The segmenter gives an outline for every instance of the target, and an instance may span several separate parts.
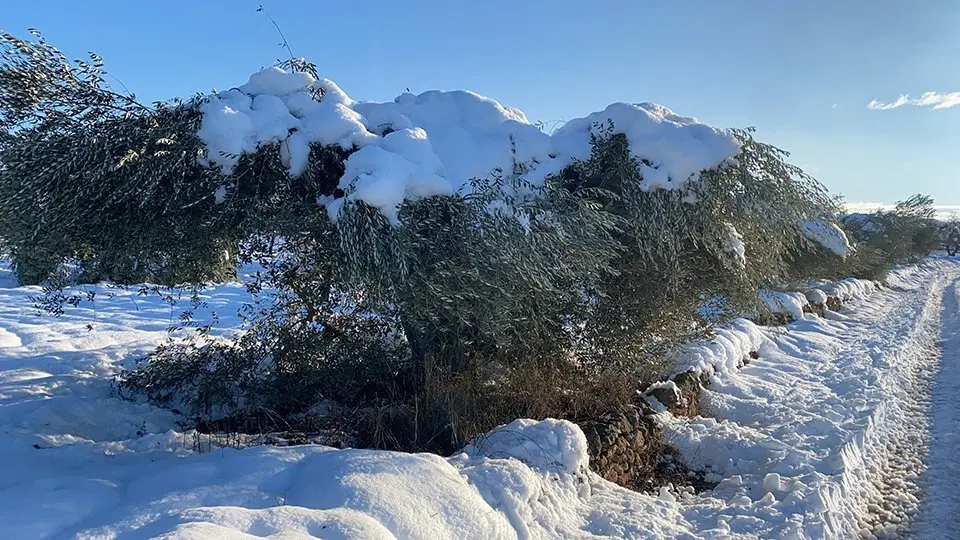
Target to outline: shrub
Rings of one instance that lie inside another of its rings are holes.
[[[351,205],[339,223],[347,280],[379,304],[379,311],[391,306],[401,321],[416,364],[441,364],[455,372],[465,371],[480,357],[485,362],[494,357],[504,362],[538,352],[560,353],[567,345],[567,321],[585,307],[581,287],[601,279],[611,270],[609,263],[619,248],[612,235],[619,223],[579,193],[561,189],[551,182],[541,188],[528,187],[535,195],[535,202],[514,205],[510,211],[489,210],[492,202],[505,200],[518,178],[511,176],[476,183],[474,195],[430,198],[407,202],[401,208],[399,226],[390,226],[379,212],[363,205]]]
[[[940,229],[942,245],[944,250],[950,256],[954,256],[960,253],[960,218],[955,217],[942,225]]]
[[[20,280],[29,284],[44,281],[65,259],[89,263],[91,278],[108,277],[124,281],[140,281],[149,276],[168,283],[203,280],[217,275],[227,268],[223,255],[231,240],[212,231],[209,208],[218,179],[197,164],[196,157],[200,144],[195,134],[200,116],[192,103],[157,104],[153,109],[106,88],[100,59],[94,56],[90,63],[69,64],[60,52],[42,40],[29,43],[3,33],[4,66],[0,71],[0,123],[7,135],[0,147],[0,219]],[[189,258],[169,256],[187,247],[197,256]],[[191,182],[173,182],[188,176]]]

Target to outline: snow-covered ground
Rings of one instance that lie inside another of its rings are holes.
[[[942,354],[939,365],[934,367],[927,422],[930,427],[927,439],[928,449],[924,472],[918,482],[923,491],[917,522],[911,530],[917,538],[946,539],[960,538],[960,462],[957,455],[960,445],[960,289],[954,281],[944,295],[944,311],[940,347]]]
[[[765,328],[744,324],[727,329],[717,341],[687,355],[691,365],[720,361],[704,403],[711,418],[685,419],[659,414],[669,436],[690,464],[710,470],[719,484],[715,490],[697,495],[666,489],[657,497],[634,493],[607,482],[586,470],[585,440],[575,425],[558,421],[517,421],[485,437],[451,458],[360,450],[337,450],[321,446],[218,448],[183,430],[172,412],[118,398],[110,379],[126,363],[160,343],[177,312],[158,299],[102,289],[93,305],[86,303],[57,319],[36,315],[29,298],[37,289],[17,288],[5,267],[0,267],[0,459],[0,538],[276,537],[367,538],[851,538],[862,532],[884,533],[891,520],[919,515],[914,533],[923,538],[951,537],[949,526],[960,507],[955,486],[960,472],[951,458],[960,431],[957,285],[960,263],[938,260],[895,273],[889,287],[852,301],[849,308],[823,319],[810,316],[785,327]],[[904,481],[891,483],[885,473],[903,439],[915,435],[920,459]],[[237,321],[227,317],[246,296],[240,285],[225,285],[209,291],[210,310],[218,310],[227,329]],[[923,373],[934,374],[931,421],[919,424],[909,405],[927,390]],[[735,357],[756,349],[760,357],[737,371]]]
[[[923,444],[913,444],[912,455],[921,458],[911,463],[896,455],[904,446],[921,441],[925,427],[911,408],[924,395],[923,372],[938,366],[941,312],[956,313],[956,305],[944,301],[944,290],[958,279],[958,266],[955,262],[935,261],[896,272],[889,279],[890,288],[858,299],[843,313],[828,313],[827,320],[810,316],[783,329],[764,329],[757,359],[735,373],[720,373],[702,399],[712,418],[689,419],[664,416],[668,435],[693,466],[706,468],[724,480],[708,495],[728,504],[714,512],[686,513],[696,527],[717,526],[713,519],[723,519],[733,531],[768,538],[849,538],[866,535],[899,537],[909,531],[907,520],[916,513],[921,488],[916,484],[925,462]],[[896,469],[897,479],[893,481],[886,474],[892,463],[905,463]]]

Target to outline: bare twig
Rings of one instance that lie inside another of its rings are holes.
[[[285,48],[290,56],[290,60],[294,62],[295,57],[288,42],[283,33],[281,29],[276,21],[266,10],[262,5],[259,5],[256,11],[261,12],[267,17],[274,26],[278,32],[282,40],[281,46]]]

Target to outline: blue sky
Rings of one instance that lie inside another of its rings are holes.
[[[530,119],[551,123],[585,115],[615,101],[653,101],[720,127],[757,126],[760,138],[792,151],[795,162],[849,201],[893,202],[917,191],[933,195],[939,204],[960,205],[960,106],[932,110],[932,101],[952,105],[949,94],[960,90],[960,3],[951,1],[816,1],[793,2],[688,0],[676,2],[620,1],[370,1],[266,1],[262,4],[278,22],[296,55],[313,59],[323,76],[334,80],[355,99],[388,101],[403,91],[467,88],[524,110]],[[34,26],[72,57],[94,50],[106,59],[108,70],[145,101],[240,85],[252,72],[285,56],[275,28],[257,8],[257,1],[75,2],[38,0],[3,6],[2,28],[21,35]],[[896,108],[876,109],[894,104],[901,94],[910,94]],[[932,99],[918,100],[924,92],[938,92]]]

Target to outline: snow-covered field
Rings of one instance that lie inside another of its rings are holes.
[[[121,400],[113,391],[110,378],[128,362],[160,343],[177,313],[159,299],[103,289],[95,300],[56,318],[36,315],[29,298],[37,289],[17,288],[6,267],[0,267],[0,430],[0,538],[276,537],[382,538],[849,538],[865,532],[950,538],[949,526],[960,507],[955,487],[960,472],[951,459],[959,428],[957,383],[960,379],[957,288],[960,263],[935,260],[893,274],[889,287],[850,301],[849,308],[822,319],[812,316],[778,329],[742,324],[726,330],[716,343],[690,351],[684,361],[700,366],[716,361],[714,380],[703,401],[712,418],[685,419],[659,414],[668,435],[691,465],[709,470],[719,484],[715,490],[697,495],[664,488],[658,497],[635,493],[606,482],[587,470],[585,438],[573,424],[557,421],[516,421],[449,458],[362,450],[337,450],[322,446],[211,448],[180,427],[176,414],[142,403]],[[223,285],[209,292],[209,309],[218,311],[226,328],[237,321],[228,317],[246,296],[240,285]],[[924,456],[892,481],[887,472],[908,439],[917,441],[914,454]],[[730,368],[751,349],[760,356],[739,370]],[[932,377],[932,407],[912,406],[927,391]],[[918,531],[894,522],[920,514]]]

